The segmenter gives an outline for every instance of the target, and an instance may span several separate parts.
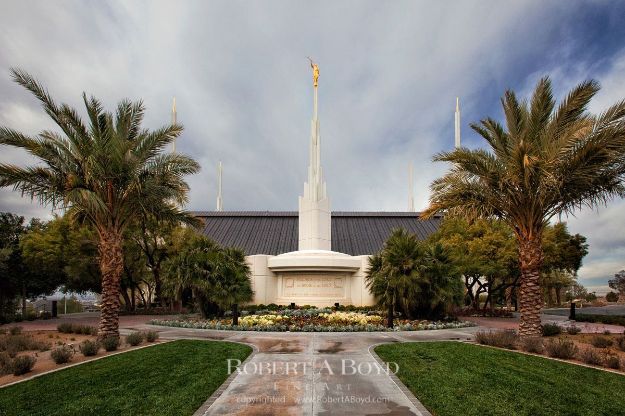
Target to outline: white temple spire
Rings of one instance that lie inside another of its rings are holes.
[[[460,148],[461,146],[460,125],[460,113],[459,98],[458,96],[456,101],[455,120],[455,148]]]
[[[331,250],[331,225],[330,202],[327,196],[320,159],[320,131],[317,108],[319,67],[310,59],[311,67],[313,71],[313,114],[311,122],[311,136],[309,148],[309,160],[307,180],[304,185],[304,193],[299,199],[299,250]]]
[[[311,60],[311,65],[314,65],[313,71],[317,71],[313,73],[317,78],[314,78],[313,99],[313,116],[311,122],[311,140],[309,152],[308,180],[305,184],[304,197],[314,201],[318,201],[326,198],[326,186],[323,180],[322,170],[320,160],[320,133],[318,115],[318,92],[317,83],[318,75],[318,67]]]
[[[173,96],[172,111],[172,125],[175,125],[177,122],[176,101],[175,96],[174,98]],[[176,139],[174,139],[174,141],[172,143],[172,152],[175,153],[176,151]]]
[[[222,189],[222,163],[223,162],[219,161],[218,168],[218,191],[216,203],[216,211],[223,211]]]
[[[408,212],[415,212],[414,199],[414,195],[413,188],[414,190],[414,185],[413,180],[414,182],[413,164],[414,163],[410,162],[409,167],[409,193],[408,208]]]

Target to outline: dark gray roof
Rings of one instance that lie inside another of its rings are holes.
[[[274,211],[197,211],[191,213],[203,221],[202,233],[223,246],[231,246],[243,249],[247,255],[262,254],[275,255],[298,250],[298,213],[293,211],[278,212]],[[332,250],[352,255],[363,255],[377,253],[394,228],[403,228],[416,235],[419,239],[425,239],[438,228],[441,218],[437,217],[426,220],[419,220],[419,213],[409,212],[332,212],[331,228],[332,240]]]

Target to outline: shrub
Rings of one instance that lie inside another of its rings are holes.
[[[562,339],[552,340],[546,344],[545,348],[546,348],[547,353],[550,357],[566,359],[570,359],[575,356],[578,349],[573,342],[568,340]]]
[[[527,352],[541,354],[544,352],[544,345],[542,339],[539,337],[530,337],[522,339],[522,349]]]
[[[574,325],[573,325],[566,328],[566,332],[571,335],[576,335],[580,333],[582,329]]]
[[[17,376],[25,374],[31,371],[36,361],[35,357],[28,355],[24,355],[15,358],[12,363],[11,367],[14,375]]]
[[[0,337],[0,351],[5,351],[14,358],[18,352],[32,350],[47,351],[50,347],[50,343],[42,342],[35,340],[32,336],[22,335],[5,335]]]
[[[63,345],[56,348],[51,351],[51,357],[55,362],[57,364],[63,364],[69,362],[74,354],[74,350],[70,346],[66,345]]]
[[[57,326],[57,330],[62,333],[70,333],[88,335],[97,335],[97,328],[91,326],[83,325],[68,323],[62,323]]]
[[[618,356],[614,355],[607,355],[604,361],[604,363],[605,367],[613,369],[620,369],[621,364],[619,359]]]
[[[622,351],[625,351],[625,336],[621,336],[616,339],[616,347]]]
[[[16,322],[22,322],[24,319],[23,315],[20,313],[21,314],[16,314],[13,320]]]
[[[607,329],[603,331],[603,334],[606,335],[611,335],[611,331]]]
[[[542,332],[544,336],[553,336],[561,334],[562,330],[562,329],[559,325],[551,323],[547,323],[547,324],[542,325]]]
[[[132,346],[136,346],[142,343],[143,339],[143,334],[140,332],[134,332],[126,336],[126,343]]]
[[[97,333],[97,328],[85,325],[80,327],[80,332],[75,332],[76,334],[91,335],[96,335]]]
[[[107,352],[114,351],[119,347],[120,343],[119,337],[113,336],[109,336],[105,338],[101,342],[103,347]]]
[[[52,318],[52,316],[51,312],[47,311],[45,311],[41,313],[40,316],[41,319],[48,320]]]
[[[61,333],[72,333],[72,331],[73,325],[70,323],[62,323],[58,325],[57,326],[57,331]]]
[[[478,331],[476,334],[476,341],[481,344],[499,347],[513,350],[516,349],[516,345],[518,340],[518,336],[512,331]]]
[[[7,374],[10,374],[12,371],[12,360],[10,356],[7,352],[0,352],[0,376]]]
[[[601,355],[594,349],[592,348],[587,348],[582,350],[579,357],[584,363],[592,365],[601,365],[603,362]]]
[[[37,315],[33,312],[29,312],[28,314],[27,312],[26,319],[28,321],[33,321],[37,319]]]
[[[612,291],[606,295],[606,301],[611,302],[618,302],[619,298],[619,294]]]
[[[22,327],[16,326],[12,326],[14,327],[9,328],[9,334],[12,335],[20,335],[22,332]]]
[[[79,345],[79,349],[81,353],[85,356],[92,356],[96,355],[99,349],[99,345],[97,342],[90,340],[85,340]]]
[[[146,331],[144,334],[147,342],[155,342],[159,337],[159,335],[157,331]]]
[[[609,338],[608,338],[601,336],[595,336],[591,339],[591,343],[594,347],[599,348],[605,348],[609,347],[613,345],[613,341]]]

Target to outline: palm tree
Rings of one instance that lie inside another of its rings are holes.
[[[143,102],[120,101],[115,114],[104,111],[100,101],[83,93],[83,99],[88,117],[88,126],[84,124],[77,111],[65,104],[58,105],[38,82],[23,70],[11,69],[14,80],[28,90],[41,102],[44,109],[63,133],[44,131],[34,138],[5,127],[0,128],[0,144],[25,149],[40,161],[36,166],[24,167],[0,163],[0,186],[9,186],[45,204],[63,207],[73,219],[87,221],[96,229],[98,237],[99,264],[102,277],[102,303],[99,330],[99,337],[118,336],[118,315],[120,303],[120,280],[123,273],[123,233],[128,225],[142,213],[170,220],[190,221],[189,216],[178,207],[186,201],[188,186],[182,177],[199,171],[199,165],[192,159],[177,153],[171,154],[162,152],[182,131],[182,126],[175,124],[151,132],[141,128],[144,112]]]
[[[217,262],[215,266],[215,272],[213,281],[210,290],[214,302],[223,310],[232,309],[233,325],[238,325],[238,305],[243,302],[248,302],[253,300],[253,293],[250,281],[251,270],[245,260],[245,256],[242,250],[234,248],[225,248],[220,250]]]
[[[223,248],[212,241],[202,236],[194,236],[182,247],[177,255],[169,259],[165,266],[166,287],[169,292],[178,297],[186,289],[190,289],[198,307],[204,317],[215,312],[221,313],[226,310],[232,309],[233,315],[233,325],[238,325],[238,303],[247,302],[253,299],[250,277],[251,272],[245,258],[243,251],[233,248]]]
[[[520,306],[521,318],[518,332],[523,336],[535,336],[541,333],[540,313],[543,301],[540,285],[540,272],[543,256],[541,241],[543,230],[552,218],[569,214],[584,206],[594,208],[616,196],[625,197],[623,182],[625,171],[625,101],[619,102],[597,116],[589,114],[586,109],[591,99],[599,90],[598,82],[588,80],[576,86],[556,109],[549,78],[543,78],[537,84],[530,101],[519,102],[513,91],[507,91],[502,99],[506,128],[490,117],[470,126],[487,141],[490,149],[471,150],[462,148],[436,155],[433,160],[453,163],[450,171],[431,185],[432,194],[426,217],[442,211],[471,219],[477,217],[502,219],[513,229],[518,243],[521,274],[520,291]]]
[[[383,307],[387,307],[387,326],[392,328],[394,312],[398,310],[410,318],[417,316],[431,318],[444,316],[452,306],[459,305],[462,299],[462,282],[457,274],[449,257],[441,244],[418,240],[416,236],[403,229],[393,230],[380,253],[370,257],[368,271],[365,277],[365,281],[369,289]]]

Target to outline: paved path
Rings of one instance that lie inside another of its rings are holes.
[[[393,376],[387,374],[385,369],[370,352],[371,347],[381,343],[409,341],[456,340],[469,340],[478,328],[392,333],[273,333],[234,331],[214,331],[159,327],[151,327],[158,330],[162,339],[205,339],[235,341],[253,345],[256,351],[219,397],[201,407],[195,415],[342,415],[430,415],[427,411],[409,391]]]
[[[20,326],[26,331],[49,330],[55,330],[60,323],[72,323],[97,327],[99,322],[100,312],[82,312],[64,315],[60,314],[58,318],[44,320],[40,319],[33,321],[24,321],[17,323],[13,323],[0,325],[0,329],[13,326]],[[122,315],[120,318],[120,328],[126,328],[144,324],[154,319],[174,319],[180,315]]]
[[[625,304],[613,304],[599,307],[595,307],[589,306],[581,308],[576,308],[576,313],[581,314],[587,314],[610,315],[620,315],[625,316]],[[552,308],[548,309],[544,309],[542,313],[549,315],[554,315],[569,316],[570,310],[569,308]]]

